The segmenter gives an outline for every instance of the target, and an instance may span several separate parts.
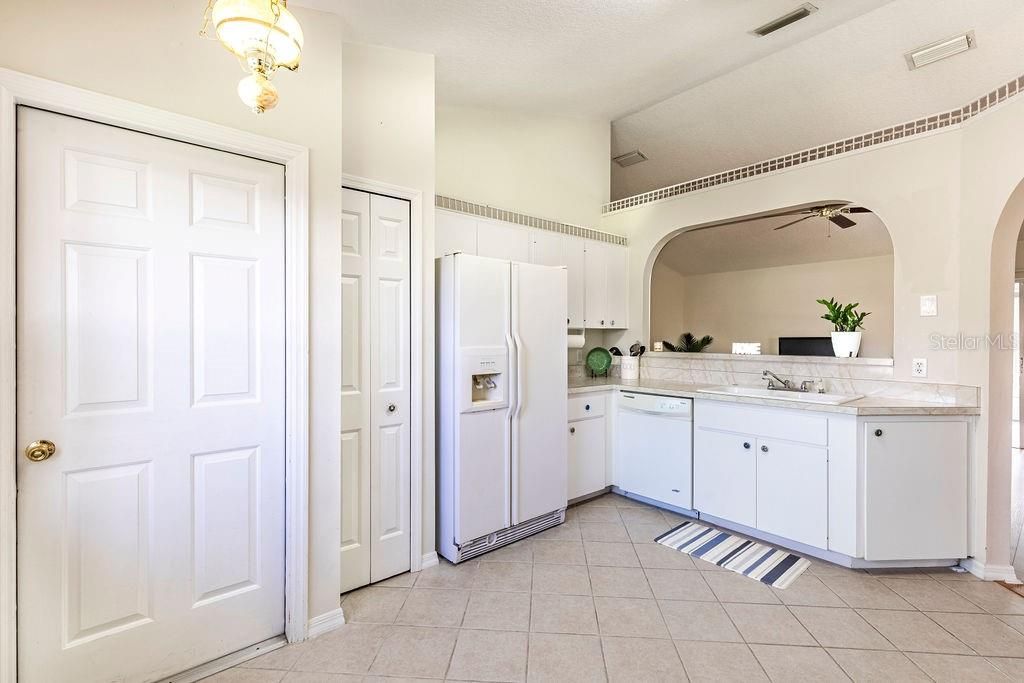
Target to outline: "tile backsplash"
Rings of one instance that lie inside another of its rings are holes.
[[[727,354],[701,354],[647,353],[640,360],[640,378],[689,384],[763,386],[762,370],[768,369],[786,379],[821,381],[829,392],[975,406],[979,405],[979,388],[971,386],[907,381],[894,379],[892,361],[883,359],[837,359],[821,357],[735,356]],[[588,374],[584,365],[569,365],[569,380],[585,378]],[[619,377],[618,359],[614,359],[610,376]]]

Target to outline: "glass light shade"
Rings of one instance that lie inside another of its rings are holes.
[[[254,53],[262,55],[265,49],[270,68],[283,67],[293,70],[298,67],[303,43],[303,35],[298,22],[281,1],[277,4],[281,12],[276,22],[271,0],[218,0],[213,8],[211,18],[219,40],[226,48],[240,58],[245,59]]]
[[[276,106],[278,99],[278,93],[275,86],[261,74],[256,73],[239,80],[237,91],[240,98],[254,113],[262,113]]]

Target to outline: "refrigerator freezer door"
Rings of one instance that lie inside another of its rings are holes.
[[[456,360],[454,376],[460,401],[454,437],[454,541],[461,544],[510,526],[510,492],[508,484],[511,470],[511,458],[508,413],[514,383],[508,365],[510,334],[510,262],[502,260],[460,254],[453,256],[455,289],[454,314]],[[502,399],[492,403],[486,395],[488,391],[496,392]],[[477,398],[484,392],[483,401],[474,401],[474,387],[479,383]],[[489,391],[487,382],[493,382],[496,388]]]
[[[512,456],[512,523],[517,524],[567,506],[567,466],[567,334],[565,323],[567,304],[567,271],[563,268],[512,263],[512,349],[510,364],[515,381],[510,393],[514,397],[511,412]]]

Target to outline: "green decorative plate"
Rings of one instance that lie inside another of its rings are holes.
[[[587,354],[586,361],[586,366],[595,374],[603,374],[607,373],[612,363],[612,355],[607,349],[600,347],[595,347]]]

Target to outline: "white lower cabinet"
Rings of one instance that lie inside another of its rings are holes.
[[[607,486],[607,433],[606,406],[609,396],[603,393],[569,397],[568,413],[568,487],[567,496],[569,500],[600,491]]]
[[[569,447],[568,451],[569,467],[568,479],[569,483],[568,499],[573,499],[599,491],[606,487],[605,466],[606,438],[606,426],[604,417],[571,421],[569,425]]]
[[[805,545],[868,561],[951,560],[967,557],[968,457],[969,417],[947,416],[872,418],[697,399],[694,412],[694,508],[700,513]]]
[[[968,483],[967,424],[963,422],[869,421],[863,423],[865,504],[864,559],[897,559],[906,560],[963,557],[967,554],[967,489]]]
[[[703,513],[753,527],[756,520],[756,500],[755,437],[713,430],[698,426],[694,430],[694,441],[693,508]],[[700,415],[699,404],[694,413]]]
[[[828,543],[828,448],[766,439],[757,440],[756,461],[756,526],[763,531],[817,547],[826,548]]]

